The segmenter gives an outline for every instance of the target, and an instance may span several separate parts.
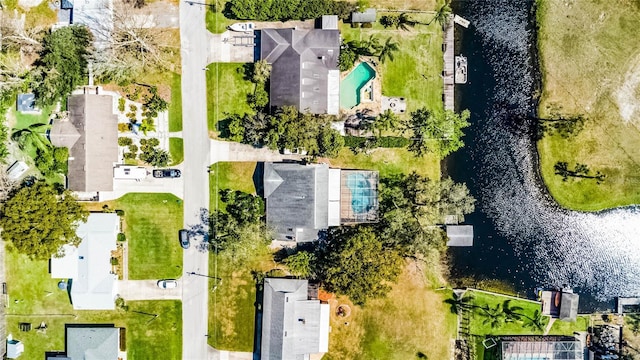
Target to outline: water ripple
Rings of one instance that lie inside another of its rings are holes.
[[[517,258],[511,263],[519,263],[537,284],[546,285],[567,284],[593,296],[597,300],[604,301],[616,296],[640,295],[640,210],[636,207],[612,210],[595,214],[569,211],[558,208],[541,187],[537,177],[535,145],[525,130],[530,126],[523,118],[535,111],[535,103],[530,95],[534,92],[536,68],[531,54],[532,28],[529,23],[530,1],[495,0],[479,0],[462,2],[461,13],[473,23],[472,36],[479,36],[482,48],[480,56],[486,61],[494,86],[487,92],[477,85],[468,85],[464,92],[487,93],[486,103],[473,111],[473,135],[462,156],[471,159],[473,170],[467,180],[471,182],[479,200],[478,209],[490,219],[496,235],[505,239],[514,250]]]

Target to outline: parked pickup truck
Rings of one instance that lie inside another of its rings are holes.
[[[156,178],[179,178],[181,175],[181,171],[177,169],[155,169],[157,170],[153,170],[153,177]]]

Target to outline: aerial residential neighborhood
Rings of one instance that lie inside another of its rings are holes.
[[[587,360],[640,359],[640,195],[637,184],[640,153],[640,43],[633,30],[640,26],[640,6],[636,1],[534,0],[344,0],[0,0],[0,237],[0,338],[0,351],[6,359],[365,360]]]

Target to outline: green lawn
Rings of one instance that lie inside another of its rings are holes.
[[[179,138],[171,137],[169,140],[169,146],[171,161],[171,165],[176,165],[182,163],[184,159],[184,152],[183,139]]]
[[[169,103],[169,131],[173,132],[182,131],[182,104],[181,81],[181,75],[174,73],[171,80],[171,100]]]
[[[157,359],[161,358],[176,359],[181,357],[182,337],[175,334],[182,334],[181,305],[180,301],[141,301],[129,302],[129,311],[77,311],[72,308],[67,292],[57,289],[57,281],[49,277],[47,260],[35,261],[14,252],[8,252],[5,261],[9,301],[7,309],[7,331],[26,344],[22,359],[37,359],[42,357],[45,351],[64,350],[64,323],[92,323],[113,324],[127,329],[126,339],[126,347],[129,359]],[[18,328],[19,322],[30,322],[35,329],[42,321],[47,324],[47,332],[39,332],[34,329],[29,332],[21,332]],[[151,316],[138,313],[159,314],[155,319]]]
[[[210,208],[212,211],[216,209],[224,209],[225,204],[218,200],[219,190],[226,189],[230,189],[239,190],[251,194],[256,193],[256,188],[253,179],[257,164],[256,162],[219,162],[210,166],[211,170],[209,183],[210,191]]]
[[[240,267],[231,265],[224,255],[211,254],[209,264],[209,275],[223,279],[209,299],[209,330],[210,334],[209,343],[216,348],[239,351],[253,351],[256,292],[255,285],[252,275],[252,270],[265,271],[274,267],[271,254],[264,254],[254,257]],[[211,210],[224,208],[224,204],[218,201],[218,193],[220,189],[228,189],[239,190],[254,194],[256,190],[252,179],[256,166],[256,162],[222,162],[211,165],[210,188]],[[211,280],[211,287],[216,285],[217,280]]]
[[[178,278],[182,273],[182,265],[183,253],[178,241],[177,233],[183,226],[183,211],[182,200],[171,194],[137,193],[130,193],[114,201],[107,202],[110,208],[124,210],[125,233],[127,238],[128,246],[129,280],[147,279]],[[100,211],[104,203],[92,203],[87,205],[90,211]]]
[[[42,109],[41,114],[36,115],[34,114],[24,114],[15,110],[15,107],[12,111],[15,117],[16,121],[13,127],[15,129],[23,129],[28,127],[31,125],[39,123],[48,124],[49,117],[51,113],[51,108],[47,107],[47,108]]]
[[[218,122],[225,119],[228,114],[238,114],[253,113],[247,102],[247,96],[253,93],[255,86],[252,82],[244,78],[245,74],[244,68],[245,64],[241,63],[212,63],[207,68],[206,74],[207,78],[207,105],[208,127],[211,135],[217,135],[219,130]]]
[[[498,328],[493,328],[488,324],[482,324],[485,319],[480,310],[474,310],[470,324],[470,334],[477,335],[514,335],[543,334],[538,330],[533,330],[523,326],[521,322],[508,322]],[[480,307],[486,305],[490,307],[494,307],[498,304],[502,304],[506,300],[510,299],[510,297],[503,296],[496,294],[489,294],[477,291],[472,291],[474,298],[474,305]],[[540,303],[531,301],[514,299],[510,302],[510,306],[517,306],[523,308],[520,312],[531,317],[536,310],[541,310]]]
[[[379,170],[381,178],[392,174],[416,172],[432,179],[439,179],[441,176],[440,162],[435,155],[429,154],[422,157],[416,157],[406,149],[402,148],[393,148],[395,149],[382,148],[374,150],[371,155],[359,154],[354,154],[349,148],[342,148],[337,157],[332,159],[325,159],[333,166],[342,168],[365,169]]]
[[[540,0],[537,12],[539,49],[543,83],[543,88],[539,110],[541,117],[547,117],[553,108],[561,108],[564,115],[581,114],[588,119],[582,132],[568,140],[557,136],[545,138],[538,143],[542,176],[552,196],[563,206],[571,209],[593,211],[619,206],[640,203],[640,146],[640,113],[637,109],[640,103],[640,83],[634,81],[639,77],[640,42],[628,35],[640,26],[640,13],[635,3],[627,2],[585,2],[578,6],[567,6],[561,1]],[[600,171],[608,177],[600,186],[593,180],[586,179],[562,181],[561,177],[554,174],[554,165],[561,161],[568,162],[572,169],[576,163],[587,164],[592,171]],[[630,110],[628,118],[622,115],[625,109]]]
[[[210,4],[207,8],[206,16],[205,20],[207,29],[212,33],[217,34],[222,33],[226,30],[228,26],[236,22],[238,20],[229,19],[224,16],[221,12],[224,7],[225,2],[221,0],[211,0],[206,3]]]
[[[399,50],[394,56],[394,60],[377,66],[378,76],[382,78],[382,95],[403,97],[407,98],[407,113],[423,107],[433,110],[438,110],[443,108],[442,96],[443,86],[441,75],[443,68],[442,47],[442,31],[439,25],[434,23],[428,26],[419,24],[407,31],[392,29],[386,29],[377,22],[371,29],[351,28],[349,24],[342,24],[341,31],[343,38],[347,41],[358,39],[365,40],[374,35],[383,44],[390,36],[399,46]],[[433,16],[429,14],[410,14],[413,19],[417,21],[428,22]],[[386,13],[378,13],[378,18]]]
[[[575,332],[580,331],[587,331],[590,324],[590,316],[586,315],[582,316],[578,316],[575,322],[569,322],[556,320],[553,324],[549,332],[549,335],[571,335]]]

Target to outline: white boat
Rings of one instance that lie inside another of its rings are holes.
[[[461,55],[459,56],[455,56],[455,83],[458,84],[465,84],[467,81],[467,58]]]
[[[242,32],[247,32],[254,31],[255,29],[255,23],[251,22],[247,22],[245,23],[235,23],[229,26],[229,29],[233,31]]]

